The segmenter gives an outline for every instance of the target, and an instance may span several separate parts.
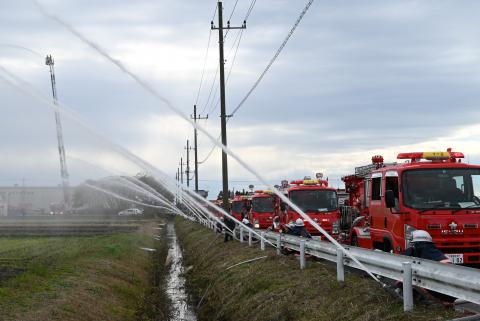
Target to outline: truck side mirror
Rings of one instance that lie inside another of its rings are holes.
[[[394,208],[395,206],[395,196],[393,191],[391,190],[386,190],[385,193],[385,203],[387,208]]]

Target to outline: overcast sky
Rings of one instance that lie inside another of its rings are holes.
[[[228,124],[228,145],[274,184],[285,178],[295,179],[321,171],[337,186],[340,177],[369,162],[373,154],[382,154],[389,161],[393,161],[397,152],[452,149],[465,152],[468,162],[480,164],[479,134],[480,68],[480,2],[473,0],[376,1],[372,0],[328,1],[316,0],[276,62],[252,95]],[[59,99],[74,110],[88,126],[174,177],[187,140],[193,141],[193,129],[114,66],[61,26],[42,15],[33,2],[25,0],[0,0],[0,65],[29,83],[43,94],[51,96],[50,81],[44,55],[54,55]],[[91,2],[76,0],[40,0],[44,7],[69,23],[137,74],[184,112],[191,115],[197,98],[216,0],[139,0],[135,1],[107,0]],[[28,184],[58,184],[60,180],[53,111],[48,106],[16,90],[0,79],[0,94],[2,98],[0,185],[20,183],[24,177]],[[257,0],[249,18],[234,60],[234,46],[239,31],[230,31],[225,40],[226,70],[233,68],[227,85],[227,114],[235,108],[270,60],[305,5],[306,1]],[[63,123],[68,166],[74,184],[115,171],[134,173],[139,170],[111,152],[108,146],[74,120],[64,116]],[[209,120],[199,122],[217,138],[219,133],[218,81],[212,86],[218,63],[218,32],[212,32],[203,83],[197,104],[202,115],[209,113]],[[221,156],[218,150],[199,168],[200,188],[210,189],[212,197],[220,189]],[[237,189],[246,188],[254,178],[231,159],[229,165],[231,184]],[[251,0],[239,0],[230,22],[234,27],[242,24]],[[205,136],[199,135],[199,159],[204,159],[212,145]],[[229,18],[236,0],[225,0],[224,17]]]

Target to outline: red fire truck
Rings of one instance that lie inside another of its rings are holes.
[[[235,195],[231,201],[231,215],[237,219],[237,220],[241,221],[246,214],[247,214],[250,209],[250,197],[247,195]]]
[[[342,177],[350,196],[347,207],[342,208],[341,226],[343,242],[367,248],[373,248],[396,253],[403,253],[409,245],[412,232],[418,229],[425,230],[430,233],[436,246],[450,258],[454,264],[480,264],[480,166],[462,163],[463,154],[449,149],[445,152],[419,152],[398,154],[397,158],[407,162],[384,164],[382,156],[373,156],[371,165],[356,167],[354,175]]]
[[[312,219],[331,235],[337,238],[339,231],[339,224],[340,212],[338,206],[337,193],[335,188],[328,186],[328,181],[321,179],[307,179],[291,181],[289,187],[285,190],[289,199],[298,206]],[[291,222],[295,222],[299,218],[303,218],[295,211],[286,205],[282,205],[282,210],[279,211],[279,219],[280,227],[286,225]],[[314,235],[320,235],[319,231],[305,220],[305,227],[310,234]]]
[[[280,208],[280,201],[279,197],[275,195],[272,191],[266,190],[257,190],[251,199],[251,209],[249,215],[249,219],[253,227],[261,229],[266,229],[272,226],[275,213],[279,212]]]
[[[224,216],[222,212],[216,209],[212,206],[207,206],[207,208],[213,215],[222,220],[223,220],[223,216]],[[221,208],[222,206],[222,200],[218,200],[218,199],[216,200],[210,200],[210,202]]]

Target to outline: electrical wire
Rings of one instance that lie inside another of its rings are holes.
[[[291,37],[301,21],[307,12],[314,0],[309,0],[308,2],[295,22],[293,26],[280,46],[264,70],[260,75],[251,88],[240,102],[237,107],[233,110],[230,116],[233,116],[242,106],[256,88],[259,84],[270,68],[276,60]]]
[[[204,106],[201,113],[199,114],[204,114],[205,111],[210,102],[211,96],[216,83],[216,81],[219,71],[219,67],[217,64],[217,67],[212,84],[210,87],[209,94],[207,100],[207,101]],[[215,93],[214,98],[216,95]]]
[[[214,143],[206,157],[201,161],[198,162],[198,164],[202,164],[206,162],[213,153],[214,149],[215,151],[216,146]],[[221,137],[221,135],[219,135],[219,138],[218,136],[217,141],[219,141]]]
[[[130,77],[147,92],[163,103],[179,116],[195,128],[203,133],[213,142],[217,143],[212,135],[201,126],[193,121],[177,107],[141,78],[131,71],[120,61],[109,55],[106,51],[59,17],[49,13],[38,2],[33,0],[41,14],[65,27],[71,33],[114,65],[126,75]],[[308,215],[297,205],[289,199],[274,186],[270,186],[263,176],[261,175],[235,153],[225,145],[218,143],[219,147],[227,154],[235,160],[246,170],[264,184],[283,201],[303,218],[307,222],[308,222],[348,257],[354,261],[358,266],[372,277],[376,281],[385,286],[371,271]],[[163,173],[145,161],[118,145],[112,143],[108,144],[124,156],[144,168],[163,175]],[[224,215],[261,238],[266,239],[255,231],[241,222],[221,208],[212,203],[206,203],[216,209],[221,211]],[[60,105],[62,113],[67,108],[62,104],[55,104],[49,100],[44,96],[39,96],[34,92],[30,94],[49,106],[55,108]],[[182,190],[183,194],[205,201],[201,196],[191,190]],[[20,92],[25,92],[26,89],[17,84],[13,84]],[[222,222],[214,215],[206,211],[211,217],[219,222]],[[197,202],[194,203],[199,209],[203,209],[202,205]],[[164,184],[168,189],[169,184],[165,183]],[[8,79],[4,78],[8,83]],[[170,190],[174,186],[170,186]],[[106,140],[107,144],[110,141]],[[267,240],[266,241],[275,246]]]
[[[233,8],[227,21],[230,22],[233,15],[237,6],[238,2],[238,0],[236,0]],[[224,38],[226,38],[230,30],[231,29],[227,29],[227,30],[225,34]]]
[[[242,106],[256,88],[270,68],[278,57],[285,46],[291,37],[313,2],[315,0],[309,0],[299,16],[296,20],[293,26],[280,46],[264,70],[260,75],[252,87],[247,93],[246,95],[232,112],[229,116],[231,116],[227,119],[227,123],[232,115],[234,115]],[[216,147],[214,143],[212,148],[202,162],[198,163],[205,163],[212,154]],[[253,0],[248,12],[247,12],[246,20],[251,13],[251,12],[255,4],[256,0]],[[215,107],[219,104],[217,103]],[[221,136],[219,136],[218,141]]]
[[[244,19],[244,21],[247,21],[256,3],[256,0],[252,0],[252,1],[246,15]]]
[[[197,94],[195,102],[195,105],[197,105],[199,100],[201,90],[205,73],[207,60],[210,46],[211,40],[212,30],[210,30],[208,38],[207,47],[205,56],[204,61],[203,68],[201,76],[200,83]]]
[[[230,65],[229,71],[228,71],[225,85],[229,85],[228,84],[233,67],[235,63],[236,58],[239,47],[243,34],[244,29],[240,29],[229,52],[228,56],[231,56],[234,49],[235,47],[235,51],[232,59],[232,63]],[[211,114],[218,106],[220,102],[220,98],[216,99],[218,91],[216,91],[214,95],[212,100],[210,110],[209,108],[208,114]],[[215,105],[214,106],[214,101],[216,101]]]
[[[228,83],[234,63],[235,62],[238,50],[240,44],[244,29],[241,29],[239,33],[238,40],[238,41],[232,62],[227,77],[226,83]],[[215,149],[215,144],[213,144],[213,145],[206,157],[201,161],[197,163],[201,164],[205,163],[213,153]],[[215,110],[218,105],[220,100],[217,100],[217,102],[213,109],[210,110],[208,114],[210,114]],[[218,139],[216,140],[220,140],[221,136],[221,134]],[[228,118],[227,121],[228,123]]]
[[[228,21],[231,21],[231,19],[234,13],[238,3],[238,0],[236,0],[233,8],[229,17]]]
[[[199,88],[197,94],[196,100],[195,101],[195,105],[198,105],[198,103],[200,95],[206,69],[206,65],[208,57],[211,41],[212,29],[210,29],[210,30],[207,43],[207,47],[205,56],[204,61],[202,73]],[[215,6],[214,13],[212,17],[212,21],[213,21],[216,15],[217,10],[217,6]],[[204,111],[203,109],[201,113],[205,112]]]

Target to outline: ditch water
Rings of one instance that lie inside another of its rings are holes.
[[[167,286],[166,288],[167,294],[172,303],[171,312],[172,310],[172,321],[196,321],[196,316],[192,307],[189,303],[188,297],[185,286],[185,279],[183,276],[184,270],[182,253],[178,243],[173,223],[167,223],[167,238],[170,245],[168,253],[168,257],[170,261],[170,267],[169,274],[167,278]]]

